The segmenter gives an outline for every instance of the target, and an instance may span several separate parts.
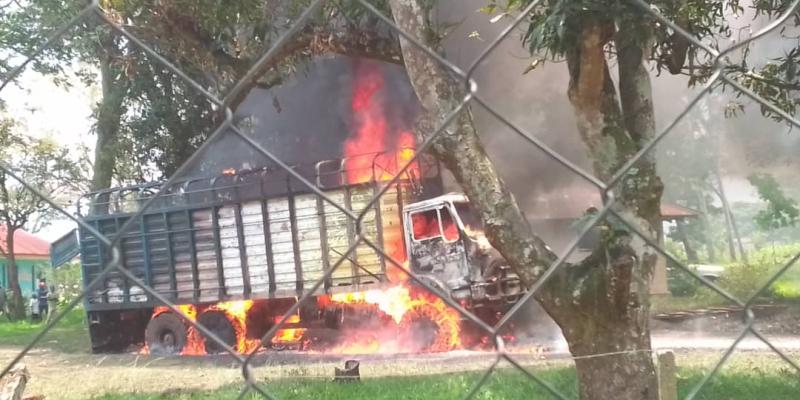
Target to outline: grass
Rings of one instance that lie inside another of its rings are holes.
[[[88,331],[85,325],[85,313],[83,309],[77,308],[72,310],[56,325],[46,335],[37,346],[37,348],[48,348],[66,353],[85,352],[90,348],[89,344]],[[45,322],[33,322],[29,320],[10,322],[3,317],[0,321],[0,346],[25,346],[46,326]]]
[[[402,399],[461,399],[482,378],[479,372],[460,373],[436,375],[374,378],[355,384],[334,383],[329,380],[303,378],[290,380],[286,379],[273,380],[267,384],[275,397],[289,399],[365,400]],[[749,400],[759,398],[774,400],[796,400],[800,389],[800,381],[796,375],[775,369],[766,372],[762,370],[736,370],[724,372],[705,387],[695,399],[702,400]],[[484,400],[553,398],[542,386],[537,384],[518,371],[509,369],[501,369],[493,374],[474,398]],[[197,392],[176,392],[161,394],[116,394],[93,398],[97,400],[203,400],[237,398],[242,386],[234,386],[213,391]],[[568,398],[576,398],[576,376],[573,369],[563,367],[536,371],[538,376]],[[681,369],[678,379],[680,398],[685,398],[707,373],[707,369],[693,367]],[[252,394],[245,399],[260,399],[259,395]]]

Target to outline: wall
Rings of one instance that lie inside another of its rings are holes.
[[[36,287],[40,273],[45,273],[44,269],[48,267],[48,261],[39,259],[18,259],[17,263],[19,278],[19,283],[24,297],[29,299]],[[0,258],[0,283],[4,289],[9,287],[9,281],[7,271],[7,262],[4,258]]]

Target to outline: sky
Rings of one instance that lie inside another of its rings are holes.
[[[94,148],[94,137],[91,132],[93,122],[92,115],[92,102],[98,97],[95,88],[88,88],[79,82],[68,89],[57,85],[49,78],[29,70],[21,76],[17,85],[11,84],[0,93],[0,97],[6,104],[7,112],[19,121],[31,137],[52,137],[62,145],[70,147],[80,144]],[[60,219],[36,234],[42,238],[52,242],[76,227],[75,223],[69,220]]]

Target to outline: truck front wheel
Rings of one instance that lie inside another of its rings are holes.
[[[187,332],[184,324],[181,319],[172,313],[166,312],[156,316],[150,320],[145,331],[145,340],[149,350],[150,354],[159,355],[177,355],[182,351],[187,341]]]

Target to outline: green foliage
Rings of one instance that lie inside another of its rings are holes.
[[[528,28],[522,37],[531,54],[546,58],[555,59],[563,57],[567,51],[575,46],[582,29],[590,23],[611,24],[634,24],[641,32],[637,37],[652,48],[652,57],[659,71],[669,62],[674,38],[672,30],[647,16],[636,6],[630,3],[611,0],[548,0],[535,7],[530,15]],[[686,30],[698,37],[715,43],[719,40],[730,36],[731,30],[728,16],[732,14],[737,15],[743,11],[739,0],[714,1],[698,0],[688,0],[683,2],[667,1],[650,1],[652,8],[671,20],[676,21]],[[501,12],[508,13],[516,12],[531,4],[533,0],[510,0],[502,1],[492,0],[480,10],[487,13]],[[688,53],[695,65],[711,61],[691,48]],[[655,40],[651,42],[647,38],[652,36]]]
[[[757,189],[760,198],[767,203],[767,208],[761,211],[754,217],[757,224],[761,229],[766,230],[778,229],[795,225],[800,218],[800,210],[797,203],[794,199],[787,197],[776,180],[771,175],[765,174],[753,174],[748,177],[749,182]]]
[[[748,263],[733,263],[726,265],[723,273],[716,283],[721,287],[741,300],[747,300],[752,296],[788,261],[800,253],[800,244],[764,248],[750,254]],[[758,296],[779,299],[793,298],[794,293],[800,290],[800,266],[795,265],[792,269],[786,272],[778,281]],[[707,288],[701,288],[698,295],[707,298],[718,298],[719,296]]]
[[[71,262],[53,270],[48,278],[48,282],[56,286],[58,296],[59,304],[65,304],[73,300],[79,296],[83,288],[82,283],[82,277],[81,266],[79,262]]]
[[[696,295],[698,288],[703,284],[688,273],[677,267],[672,267],[667,270],[668,285],[668,289],[673,296],[680,297],[690,297]]]
[[[90,348],[88,333],[85,322],[86,314],[80,306],[69,312],[43,339],[38,347],[49,348],[60,351],[70,353],[84,352]],[[25,346],[43,329],[45,323],[41,321],[37,322],[23,321],[8,322],[4,319],[0,319],[0,337],[4,346]]]
[[[98,137],[105,126],[119,126],[119,132],[110,132],[103,149],[115,153],[115,165],[107,166],[99,162],[96,167],[111,170],[118,184],[162,178],[171,175],[205,140],[224,115],[201,91],[181,79],[144,51],[92,16],[76,29],[77,35],[65,35],[34,64],[37,70],[65,83],[64,71],[75,66],[87,85],[103,83],[103,97],[96,110]],[[294,22],[310,4],[310,0],[271,2],[252,0],[178,0],[174,1],[128,0],[106,0],[100,3],[109,16],[192,79],[204,90],[221,98],[225,96],[259,58]],[[284,46],[292,50],[277,55],[275,61],[259,73],[255,82],[245,88],[245,94],[254,87],[269,88],[301,70],[313,55],[330,51],[348,51],[343,45],[326,47],[338,35],[349,36],[350,43],[364,43],[364,38],[385,35],[385,30],[377,29],[376,18],[354,0],[326,2],[298,34],[299,42]],[[61,26],[85,5],[81,2],[58,0],[22,0],[0,10],[0,42],[19,52],[14,57],[0,58],[0,77],[5,65],[12,64],[20,54],[29,54],[51,32]],[[361,50],[362,56],[381,58],[383,49]],[[389,14],[386,0],[371,2],[382,11]],[[233,98],[228,105],[234,109],[243,98]],[[96,82],[98,68],[102,70],[100,82]],[[320,34],[313,42],[311,33]],[[111,97],[121,97],[120,101],[112,101]]]
[[[76,193],[85,189],[84,172],[75,158],[70,154],[73,149],[59,146],[52,137],[33,138],[21,133],[25,128],[7,116],[0,114],[0,158],[7,168],[23,179],[32,187],[58,201],[69,202]],[[4,171],[0,171],[0,223],[15,229],[27,226],[31,230],[36,230],[56,215],[56,211],[37,195],[24,187]]]

